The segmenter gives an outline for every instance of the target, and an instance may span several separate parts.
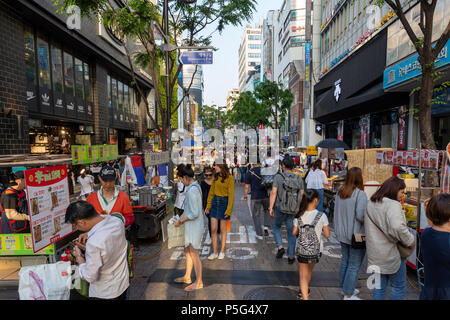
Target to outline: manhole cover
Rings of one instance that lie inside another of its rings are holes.
[[[250,291],[245,294],[243,298],[245,300],[296,300],[297,291],[291,289],[282,287],[265,287],[261,288],[257,288]]]

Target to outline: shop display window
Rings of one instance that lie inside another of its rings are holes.
[[[370,117],[370,141],[369,148],[390,148],[397,149],[398,127],[398,119],[397,112],[393,111],[386,112],[373,114]]]
[[[93,97],[92,93],[90,78],[90,69],[88,64],[87,63],[83,63],[84,79],[84,80],[85,100],[91,102],[93,101]]]
[[[49,58],[49,46],[48,42],[44,40],[41,36],[38,36],[37,44],[38,60],[39,85],[44,88],[51,89],[50,75]]]
[[[83,65],[80,59],[75,58],[75,84],[76,84],[75,88],[76,97],[83,99],[84,99],[84,82]]]
[[[64,52],[64,78],[65,94],[67,95],[74,96],[74,70],[73,59],[72,55],[66,52]]]
[[[63,81],[63,73],[62,52],[59,46],[55,45],[51,46],[52,69],[53,89],[58,92],[62,93],[64,92],[63,87],[64,86]]]
[[[33,86],[37,86],[36,75],[35,51],[35,46],[34,35],[33,30],[29,27],[25,27],[24,32],[25,54],[26,79],[28,84]]]

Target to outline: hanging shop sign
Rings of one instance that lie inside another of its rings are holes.
[[[167,151],[163,152],[156,152],[146,153],[145,156],[145,163],[146,167],[167,163],[170,161],[169,152]]]
[[[56,252],[53,244],[52,244],[45,248],[34,253],[33,250],[33,240],[31,234],[0,234],[0,256],[14,256],[37,255],[52,255]]]
[[[72,233],[73,229],[72,225],[64,222],[65,213],[70,201],[68,182],[67,165],[56,166],[33,169],[25,171],[27,198],[30,216],[33,251],[36,252],[46,247]]]
[[[318,155],[318,148],[315,146],[309,146],[308,145],[306,154],[309,155]]]
[[[419,151],[401,151],[395,150],[393,151],[377,151],[376,158],[377,164],[383,164],[403,166],[414,167],[419,167]],[[420,160],[422,164],[422,168],[429,169],[438,169],[440,162],[439,162],[442,152],[437,150],[422,150]]]
[[[72,145],[72,165],[88,164],[107,161],[116,160],[118,156],[118,147],[115,143],[110,145],[97,145],[93,146],[83,145]]]

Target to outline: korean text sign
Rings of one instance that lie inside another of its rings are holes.
[[[31,231],[33,243],[33,251],[36,252],[63,238],[73,232],[72,224],[64,224],[65,212],[70,202],[68,182],[67,165],[56,166],[27,170],[25,172],[27,198],[30,216]]]

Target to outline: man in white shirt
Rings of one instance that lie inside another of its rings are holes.
[[[77,179],[77,184],[78,182],[81,186],[80,199],[85,200],[88,195],[94,191],[94,177],[86,173],[86,169],[81,170],[81,174]]]
[[[78,201],[69,205],[66,211],[65,218],[65,222],[73,224],[77,229],[83,232],[87,232],[88,237],[84,257],[79,246],[75,246],[76,260],[79,266],[80,277],[90,283],[89,292],[89,297],[94,299],[125,300],[126,296],[126,292],[129,286],[129,272],[127,260],[127,242],[125,237],[124,218],[120,218],[120,214],[103,216],[98,214],[94,207],[89,202],[83,201]]]

